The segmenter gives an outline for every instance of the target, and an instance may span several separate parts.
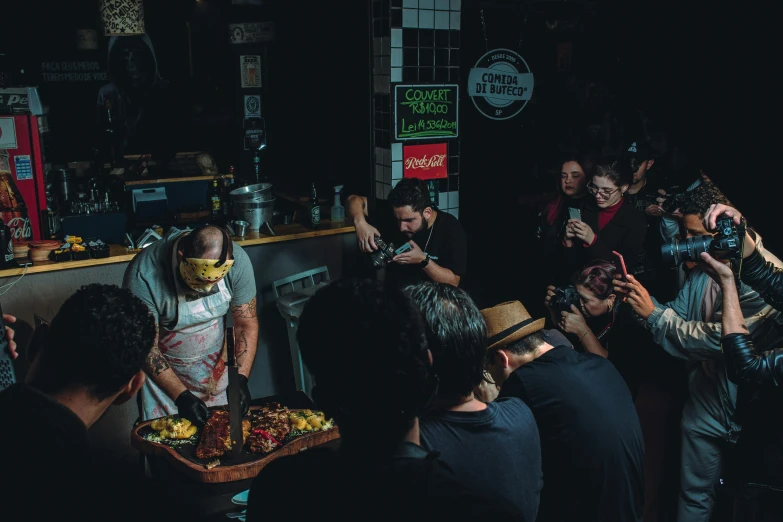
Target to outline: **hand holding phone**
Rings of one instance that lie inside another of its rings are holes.
[[[628,279],[628,274],[625,263],[624,264],[624,259],[622,255],[616,251],[612,251],[612,255],[616,256],[615,263],[619,272],[623,273],[623,278],[626,282]]]
[[[572,219],[581,221],[581,211],[579,208],[569,207],[568,211],[569,215],[569,219]]]

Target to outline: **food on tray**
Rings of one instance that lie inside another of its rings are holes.
[[[188,439],[197,433],[197,427],[191,423],[188,419],[173,417],[175,416],[167,416],[153,421],[150,426],[153,430],[157,431],[162,439]]]
[[[232,445],[230,438],[230,416],[228,411],[222,410],[216,410],[211,412],[210,416],[205,425],[200,439],[195,451],[197,457],[203,459],[217,457],[221,456],[231,449]],[[251,424],[248,419],[242,419],[243,444],[248,439],[250,432]]]
[[[219,459],[215,459],[205,464],[205,468],[208,470],[209,470],[220,465],[220,461]]]
[[[288,408],[277,403],[273,402],[267,404],[260,408],[251,412],[251,433],[248,438],[246,445],[247,450],[255,454],[268,453],[276,449],[282,445],[285,439],[291,431],[291,423],[289,417],[290,412]]]
[[[333,420],[327,420],[323,412],[306,409],[289,413],[289,418],[291,422],[292,430],[299,432],[325,431],[333,427]]]

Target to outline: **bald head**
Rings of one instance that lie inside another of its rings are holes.
[[[233,243],[227,233],[222,229],[216,226],[206,226],[197,229],[190,233],[181,240],[180,250],[185,258],[206,259],[220,259],[224,243],[224,241],[228,241],[228,254],[227,259],[233,259]]]

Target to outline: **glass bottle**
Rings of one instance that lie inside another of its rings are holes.
[[[309,223],[310,227],[315,229],[319,228],[320,224],[320,207],[318,203],[316,190],[315,183],[312,183],[312,195],[309,201],[308,207]]]
[[[212,188],[210,196],[211,216],[216,219],[222,215],[222,207],[221,196],[220,191],[218,185],[218,180],[212,180]]]

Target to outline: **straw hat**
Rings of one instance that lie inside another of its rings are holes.
[[[533,319],[520,301],[508,301],[480,311],[487,325],[488,333],[488,349],[500,348],[508,345],[526,336],[543,329],[546,319]]]

